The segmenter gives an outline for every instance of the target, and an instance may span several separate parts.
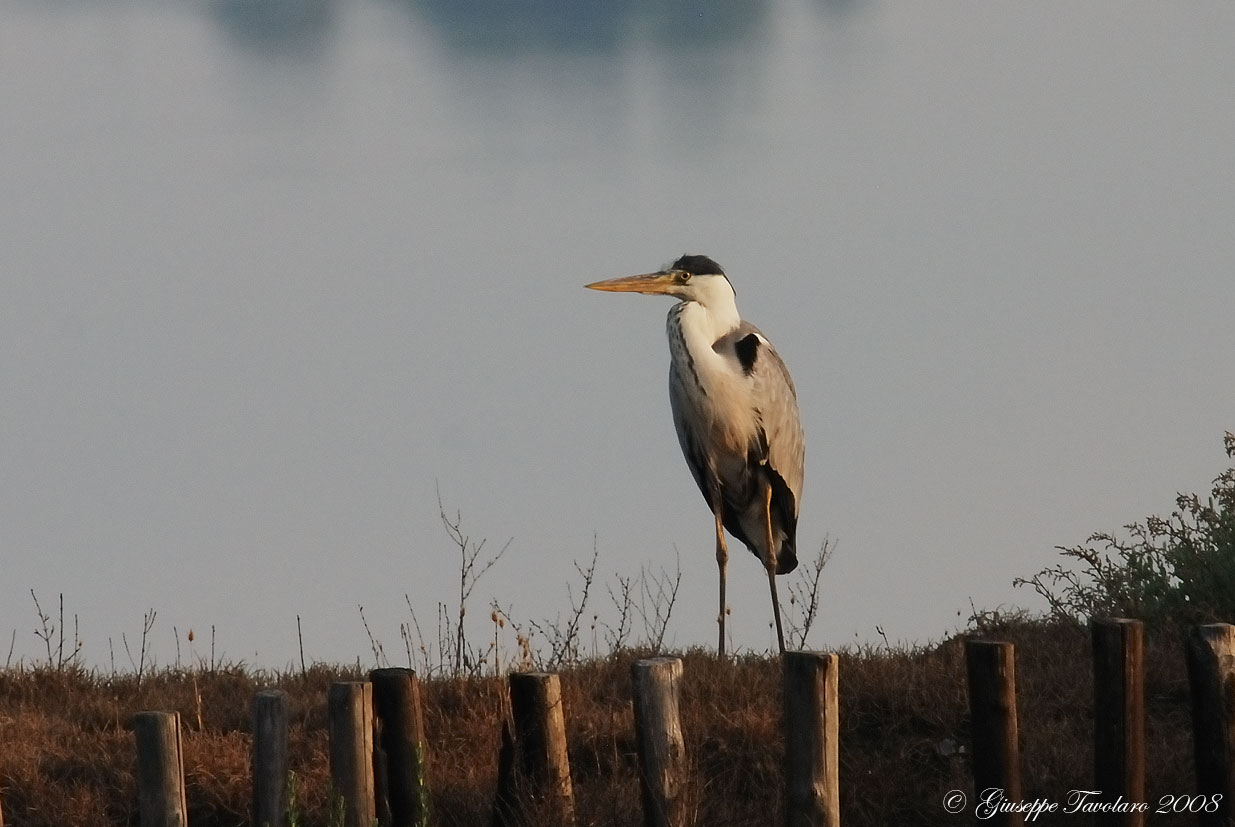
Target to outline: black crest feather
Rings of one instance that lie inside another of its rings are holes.
[[[684,271],[693,275],[724,275],[724,271],[717,262],[705,255],[698,255],[688,254],[682,256],[674,262],[671,269]]]

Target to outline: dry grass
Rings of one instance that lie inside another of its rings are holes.
[[[131,716],[141,709],[179,710],[185,723],[185,758],[191,824],[198,827],[248,824],[251,711],[253,692],[272,685],[289,693],[292,766],[301,783],[297,805],[304,825],[326,825],[327,756],[325,698],[331,680],[356,678],[356,670],[316,667],[301,674],[271,674],[236,668],[167,671],[145,676],[139,689],[132,677],[109,677],[74,669],[10,669],[0,673],[0,790],[6,827],[136,824]],[[940,805],[946,790],[971,790],[966,753],[949,754],[949,742],[968,744],[968,719],[961,641],[952,640],[922,650],[867,649],[843,653],[840,672],[842,812],[847,825],[958,824]],[[682,723],[693,770],[689,791],[696,824],[722,826],[779,823],[781,791],[780,681],[777,661],[752,657],[723,662],[704,652],[685,653]],[[1088,786],[1092,778],[1092,689],[1087,631],[1066,624],[1016,623],[987,631],[1017,644],[1018,695],[1026,797],[1062,800],[1070,789]],[[561,678],[580,825],[636,825],[640,820],[629,684],[629,665],[640,653],[628,653],[565,670]],[[427,680],[424,693],[434,825],[486,825],[495,784],[504,682],[496,678]],[[1149,796],[1192,791],[1189,709],[1181,641],[1165,633],[1148,644]],[[1092,817],[1050,815],[1051,823],[1090,823]],[[1154,824],[1183,823],[1183,817],[1154,817]]]

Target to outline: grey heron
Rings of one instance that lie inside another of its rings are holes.
[[[669,267],[658,272],[599,281],[585,286],[595,290],[667,295],[680,300],[668,313],[667,328],[670,350],[669,393],[674,422],[682,451],[698,486],[714,516],[719,584],[719,653],[725,652],[727,546],[724,535],[726,529],[760,559],[767,573],[779,648],[785,652],[775,575],[792,572],[797,565],[796,530],[804,471],[804,438],[793,382],[780,356],[760,330],[739,317],[734,289],[720,265],[705,255],[683,255]]]

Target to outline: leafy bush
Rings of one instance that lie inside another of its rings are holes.
[[[1204,503],[1196,494],[1178,494],[1175,509],[1168,518],[1153,516],[1125,527],[1125,539],[1108,533],[1094,533],[1083,546],[1058,547],[1062,556],[1080,564],[1056,564],[1027,579],[1013,581],[1017,586],[1030,586],[1049,603],[1052,616],[1084,622],[1092,617],[1115,616],[1139,618],[1149,623],[1235,621],[1235,466],[1215,478],[1210,496]],[[1235,459],[1235,434],[1227,432],[1223,438],[1228,459]]]

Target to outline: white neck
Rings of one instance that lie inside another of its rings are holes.
[[[741,321],[736,304],[735,293],[727,278],[720,276],[707,276],[692,280],[687,289],[678,295],[687,306],[681,308],[681,312],[689,314],[695,326],[703,333],[710,334],[713,342],[737,327]]]

